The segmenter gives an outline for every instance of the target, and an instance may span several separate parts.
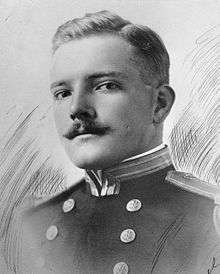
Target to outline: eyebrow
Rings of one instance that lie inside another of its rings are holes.
[[[62,86],[66,85],[65,81],[57,81],[53,82],[50,86],[50,90],[51,89],[58,86]]]
[[[127,80],[128,78],[129,77],[125,74],[121,72],[113,71],[109,71],[111,72],[100,72],[94,73],[85,77],[86,79],[91,81],[92,80],[99,79],[97,78],[112,77],[119,77]],[[65,80],[64,82],[63,80],[61,81],[57,81],[53,82],[50,86],[50,89],[54,89],[52,88],[60,86],[65,86],[67,84]]]
[[[99,72],[92,74],[87,77],[88,80],[93,80],[98,78],[109,77],[118,77],[126,79],[128,79],[128,76],[121,72],[113,71],[109,71],[111,72]]]

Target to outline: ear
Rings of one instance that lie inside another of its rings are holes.
[[[175,93],[171,87],[167,85],[162,85],[157,88],[157,98],[155,98],[155,103],[154,116],[154,120],[153,118],[154,123],[158,124],[163,122],[169,113],[172,106],[174,102],[175,98]]]

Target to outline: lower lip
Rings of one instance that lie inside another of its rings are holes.
[[[76,140],[84,140],[82,141],[86,140],[99,137],[99,135],[93,134],[87,133],[89,134],[85,134],[79,135],[72,139],[73,141]]]

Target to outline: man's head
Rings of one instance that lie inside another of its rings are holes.
[[[148,150],[161,143],[163,122],[171,107],[174,99],[173,90],[167,86],[169,82],[169,57],[164,45],[156,33],[146,27],[135,25],[107,11],[93,14],[89,14],[82,18],[69,21],[58,28],[53,40],[53,62],[51,72],[51,90],[54,100],[55,119],[59,135],[64,143],[67,153],[72,161],[79,167],[89,169],[101,169],[115,165],[124,159]]]

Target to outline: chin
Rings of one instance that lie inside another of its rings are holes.
[[[122,161],[126,157],[127,149],[122,150],[123,146],[117,147],[117,142],[108,136],[104,137],[100,138],[95,137],[86,139],[86,140],[79,138],[77,142],[65,142],[65,148],[66,152],[70,159],[73,164],[79,168],[84,169],[105,169],[116,165]]]
[[[86,157],[81,158],[77,157],[72,158],[71,160],[75,166],[79,167],[78,168],[91,170],[92,169],[98,170],[108,168],[109,166],[109,161],[105,159],[104,160],[102,155],[102,157],[96,157],[98,156],[91,157],[91,156],[88,158],[84,158]]]
[[[83,169],[90,169],[88,170],[95,169],[95,170],[104,169],[110,167],[118,163],[117,159],[115,159],[115,155],[107,154],[106,155],[106,151],[100,150],[93,151],[89,150],[85,151],[80,151],[78,150],[73,153],[69,150],[67,153],[72,163],[77,167]]]

